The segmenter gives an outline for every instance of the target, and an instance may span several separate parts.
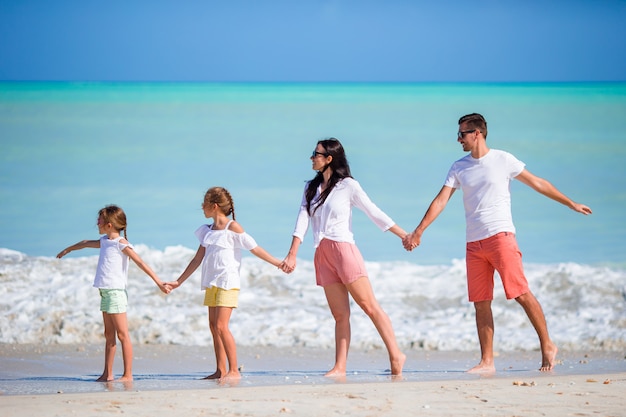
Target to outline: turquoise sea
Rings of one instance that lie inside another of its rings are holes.
[[[623,352],[626,345],[626,84],[140,84],[2,83],[0,93],[0,343],[67,344],[102,344],[102,323],[93,279],[98,252],[85,249],[59,261],[53,257],[63,248],[79,240],[97,238],[96,214],[103,205],[115,203],[127,210],[129,238],[143,259],[165,280],[178,278],[198,247],[193,231],[205,221],[200,206],[206,189],[219,184],[232,190],[238,222],[267,250],[283,259],[289,246],[304,182],[313,177],[309,157],[318,139],[334,136],[344,142],[353,174],[374,201],[407,231],[415,227],[440,187],[452,162],[464,156],[456,137],[458,117],[480,111],[489,121],[489,146],[513,152],[534,173],[548,179],[569,196],[593,208],[592,216],[583,216],[517,183],[512,184],[514,217],[530,285],[542,304],[552,337],[562,350],[601,350]],[[355,211],[353,228],[377,297],[391,319],[402,349],[477,351],[473,308],[467,300],[465,284],[464,216],[460,194],[455,194],[445,211],[427,231],[419,248],[408,254],[394,235],[380,232],[361,211]],[[333,348],[335,327],[321,290],[315,286],[311,236],[306,236],[294,274],[286,275],[250,255],[243,260],[240,305],[230,324],[239,346]],[[136,343],[211,346],[197,273],[182,287],[165,298],[137,267],[131,267],[129,279],[129,327]],[[496,319],[495,348],[500,351],[538,350],[537,338],[522,309],[504,298],[499,281],[493,306]],[[363,349],[382,349],[381,339],[365,314],[354,308],[352,346]]]
[[[346,84],[0,83],[0,246],[35,256],[53,256],[63,247],[78,240],[96,237],[95,216],[100,207],[113,202],[128,211],[130,241],[158,249],[178,245],[195,248],[194,229],[204,221],[200,206],[205,189],[213,185],[229,187],[235,199],[237,220],[267,249],[282,259],[288,247],[304,182],[313,176],[308,157],[317,140],[332,136],[339,138],[346,148],[352,171],[373,200],[406,230],[414,228],[439,188],[451,163],[464,155],[455,137],[458,117],[476,110],[489,120],[489,146],[513,152],[533,173],[545,177],[573,199],[589,205],[595,213],[585,218],[519,184],[513,183],[514,219],[526,261],[626,264],[626,227],[623,218],[626,207],[626,84]],[[428,231],[419,250],[407,255],[394,235],[381,233],[360,211],[355,214],[354,229],[357,242],[368,261],[402,260],[424,264],[437,264],[464,257],[464,220],[460,195],[455,195],[444,213]],[[307,237],[300,254],[304,259],[312,259],[312,241]]]

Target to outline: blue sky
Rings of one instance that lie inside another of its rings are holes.
[[[225,1],[157,0],[96,1],[90,0],[2,0],[0,4],[0,80],[165,81],[197,81],[326,82],[466,82],[551,81],[626,81],[626,0],[515,1],[329,0]]]

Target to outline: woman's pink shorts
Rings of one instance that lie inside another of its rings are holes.
[[[316,274],[316,281],[318,286],[325,286],[336,283],[349,284],[361,277],[367,277],[367,274],[363,258],[358,248],[353,243],[341,242],[337,242],[327,239],[322,239],[316,250],[314,258],[314,263]]]
[[[466,243],[466,261],[469,302],[476,302],[493,300],[494,278],[494,271],[498,271],[502,281],[505,293],[507,299],[512,299],[529,292],[529,286],[523,270],[522,255],[518,247],[514,234],[510,232],[502,232],[483,240]]]

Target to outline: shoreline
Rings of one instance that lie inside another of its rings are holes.
[[[327,378],[322,375],[332,363],[334,353],[331,349],[239,347],[239,364],[243,367],[241,380],[222,384],[200,379],[213,370],[214,362],[212,347],[165,345],[135,345],[134,382],[95,383],[103,362],[103,347],[91,345],[0,345],[0,414],[9,417],[30,417],[34,415],[64,415],[87,416],[126,413],[132,415],[169,416],[173,415],[202,416],[209,414],[228,416],[298,415],[303,416],[356,415],[371,416],[395,415],[466,416],[623,415],[626,384],[626,359],[622,352],[561,352],[554,371],[539,373],[540,352],[501,352],[496,358],[497,373],[491,377],[465,373],[478,359],[477,352],[406,351],[407,360],[402,378],[389,376],[387,353],[380,349],[367,351],[351,350],[346,378]],[[121,354],[118,348],[115,364],[116,375],[120,376]]]
[[[0,344],[0,396],[67,393],[95,393],[121,389],[145,391],[186,390],[220,388],[219,381],[208,381],[201,379],[213,372],[215,364],[212,346],[152,345],[140,344],[134,345],[134,381],[125,388],[121,382],[99,383],[95,381],[102,371],[104,346],[96,345],[32,345]],[[479,362],[479,352],[406,350],[407,359],[401,379],[402,383],[411,382],[471,381],[488,379],[566,377],[579,375],[596,376],[626,373],[626,358],[623,353],[611,351],[560,351],[554,371],[539,373],[540,353],[535,351],[496,352],[496,373],[492,375],[469,374],[465,372]],[[333,366],[334,350],[299,347],[285,348],[240,346],[238,350],[238,363],[243,377],[235,385],[242,387],[305,385],[316,385],[384,383],[395,379],[390,376],[388,357],[384,349],[360,350],[351,348],[347,376],[340,378],[326,378],[323,374]],[[120,377],[122,368],[121,347],[118,345],[114,366],[115,376]]]
[[[156,391],[111,392],[101,393],[0,397],[0,413],[12,417],[30,417],[34,415],[72,415],[83,416],[117,414],[145,415],[168,417],[172,415],[201,416],[212,414],[227,416],[268,416],[273,415],[329,416],[334,414],[372,416],[403,416],[420,414],[432,416],[505,416],[586,415],[623,416],[623,393],[626,386],[626,373],[608,375],[610,379],[599,381],[582,375],[570,376],[549,376],[527,383],[512,378],[439,382],[412,382],[286,386],[279,389],[267,386],[253,388],[227,388],[217,391],[195,390],[176,390],[165,393]]]

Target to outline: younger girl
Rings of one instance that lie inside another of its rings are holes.
[[[113,372],[113,363],[116,351],[116,335],[122,346],[124,372],[119,381],[133,381],[132,362],[133,357],[132,344],[129,334],[126,314],[127,306],[127,292],[128,258],[132,259],[144,272],[150,276],[163,292],[170,293],[158,277],[133,249],[132,245],[127,241],[126,231],[127,227],[126,216],[122,209],[113,205],[109,205],[99,211],[97,222],[99,233],[104,235],[98,240],[84,240],[66,248],[58,254],[56,258],[61,258],[72,251],[87,248],[100,248],[100,254],[93,287],[99,288],[101,299],[100,308],[103,314],[105,341],[105,362],[103,374],[96,380],[101,382],[112,381],[114,377]],[[123,229],[124,237],[119,236]]]
[[[280,261],[268,253],[255,242],[235,220],[234,204],[230,193],[222,187],[213,187],[206,192],[202,206],[205,217],[214,219],[212,224],[200,226],[195,233],[200,242],[197,252],[177,281],[165,283],[168,288],[177,288],[202,264],[201,288],[205,291],[204,305],[208,306],[209,324],[213,339],[217,368],[215,372],[203,379],[218,379],[222,380],[237,379],[241,377],[238,369],[235,340],[228,327],[233,308],[237,308],[240,283],[241,249],[248,250],[257,257],[277,267],[281,265]],[[228,373],[226,369],[226,361],[228,361]],[[232,215],[232,220],[227,217]]]

